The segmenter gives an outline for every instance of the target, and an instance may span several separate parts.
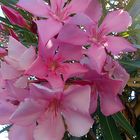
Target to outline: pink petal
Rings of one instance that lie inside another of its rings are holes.
[[[43,80],[46,75],[47,69],[43,59],[39,56],[38,57],[31,66],[30,68],[25,71],[25,75],[26,74],[38,77],[39,78],[43,78]]]
[[[108,116],[118,112],[124,109],[123,103],[122,105],[120,98],[119,100],[119,97],[109,94],[107,95],[103,94],[101,95],[100,96],[100,104],[101,112],[106,116]]]
[[[61,43],[61,45],[59,47],[58,55],[63,56],[64,59],[67,60],[80,60],[82,57],[83,56],[82,51],[83,50],[81,46],[77,46],[65,43]]]
[[[100,99],[101,110],[105,116],[106,114],[107,116],[115,113],[123,109],[123,106],[120,100],[117,95],[118,95],[119,92],[122,86],[122,80],[116,80],[108,78],[105,75],[104,77],[100,77],[100,79],[95,82],[97,86],[98,91],[97,92],[99,93]]]
[[[45,47],[45,46],[49,39],[53,38],[54,36],[58,34],[58,33],[62,27],[62,23],[59,22],[50,18],[46,20],[38,20],[34,22],[37,24],[37,25],[39,37],[39,41],[41,42],[42,46],[39,47]],[[41,50],[43,49],[39,48],[41,52]],[[51,25],[51,29],[50,27]]]
[[[11,129],[10,127],[9,135],[9,139],[12,140],[17,140],[15,139],[20,140],[34,140],[33,137],[33,133],[35,126],[35,125],[28,126],[26,127],[15,125],[13,125]]]
[[[90,96],[91,90],[89,86],[73,86],[73,90],[69,92],[66,96],[64,101],[64,105],[68,108],[71,108],[84,113],[89,113],[90,100]]]
[[[29,90],[28,89],[20,88],[15,87],[13,83],[15,82],[15,78],[13,82],[13,80],[10,80],[6,81],[6,86],[5,84],[8,93],[9,95],[10,96],[11,96],[17,100],[19,101],[23,101],[25,98],[29,97]]]
[[[1,71],[0,69],[2,76],[2,78],[5,79],[13,79],[18,77],[22,74],[24,73],[21,71],[19,71],[14,68],[10,65],[6,64],[7,63],[3,62],[1,64]]]
[[[81,112],[74,110],[68,109],[64,111],[63,112],[64,118],[66,123],[68,132],[73,136],[79,137],[83,136],[88,133],[88,132],[92,126],[93,125],[93,121],[89,114],[84,114]]]
[[[53,114],[53,112],[46,112],[46,116],[45,120],[40,123],[39,124],[35,130],[34,132],[34,136],[35,140],[61,140],[63,138],[65,130],[64,124],[61,116],[59,113],[56,115]]]
[[[53,38],[54,39],[49,40],[46,45],[45,47],[44,45],[44,47],[40,45],[41,51],[42,52],[39,51],[40,54],[44,60],[46,60],[45,62],[47,62],[48,57],[49,58],[55,57],[54,56],[56,53],[57,48],[58,50],[59,44],[57,40]]]
[[[19,78],[15,81],[14,86],[18,88],[26,88],[28,84],[28,76],[23,76]]]
[[[96,70],[99,74],[101,72],[106,59],[106,53],[103,47],[93,47],[93,46],[89,48],[87,54],[89,58],[89,67],[94,70]]]
[[[74,76],[78,76],[79,74],[86,73],[88,70],[83,66],[81,65],[83,64],[77,63],[68,63],[70,64],[66,63],[63,65],[65,66],[67,70],[64,72],[63,73],[63,77],[65,81],[69,78],[70,78]]]
[[[16,106],[15,106],[9,102],[4,101],[0,101],[0,123],[2,124],[6,124],[10,123],[9,120],[10,117],[15,110],[16,108]]]
[[[65,0],[53,0],[49,1],[51,2],[51,9],[54,11],[58,10],[59,8],[59,10],[63,9],[65,2]]]
[[[102,7],[98,0],[91,0],[91,1],[86,9],[84,13],[88,16],[96,23],[98,23],[98,22],[100,19],[102,15]]]
[[[30,93],[31,97],[35,100],[41,99],[44,100],[45,98],[45,102],[49,102],[49,99],[53,97],[51,96],[55,93],[54,89],[51,89],[46,86],[39,84],[32,83],[34,84],[30,84]]]
[[[7,56],[4,57],[5,62],[15,69],[17,70],[21,70],[20,66],[19,65],[18,60],[12,59],[11,57]]]
[[[105,76],[100,75],[100,77],[96,79],[96,81],[95,82],[98,87],[99,93],[100,94],[102,94],[108,96],[110,94],[114,96],[116,96],[119,92],[122,85],[123,80],[122,82],[122,80],[118,80],[110,79],[108,76],[107,78],[105,74]]]
[[[25,10],[26,10],[36,16],[47,17],[48,15],[49,10],[49,6],[46,4],[45,3],[43,0],[27,0],[29,1],[25,0],[19,0],[19,2],[15,5],[17,5]],[[33,5],[34,3],[34,7]]]
[[[25,52],[27,48],[24,46],[19,42],[17,40],[10,36],[9,38],[8,49],[8,56],[16,60],[18,60],[20,57],[24,52],[24,50]]]
[[[63,82],[62,78],[60,74],[50,73],[49,74],[47,78],[46,78],[50,84],[53,89],[58,89],[62,90],[64,87],[64,80]]]
[[[93,24],[93,22],[88,16],[83,13],[79,13],[77,14],[70,19],[68,23],[70,24],[81,25],[89,25]]]
[[[72,13],[83,12],[87,7],[91,0],[72,0],[68,6],[69,8],[70,6],[70,12]]]
[[[91,94],[90,108],[89,111],[90,109],[90,114],[92,114],[96,111],[98,103],[98,94],[95,90],[94,92],[94,86],[93,89],[91,90],[93,90]]]
[[[33,100],[29,99],[27,99],[23,102],[21,102],[21,103],[17,109],[12,115],[10,119],[11,122],[16,124],[26,126],[26,125],[30,125],[36,122],[37,120],[43,112],[44,111],[44,107],[37,102]]]
[[[136,48],[133,47],[133,44],[132,44],[125,39],[121,37],[107,36],[107,48],[106,46],[107,50],[108,50],[112,52],[112,54],[116,55],[120,53],[121,52],[131,52],[136,51]]]
[[[100,27],[100,29],[105,31],[106,35],[107,34],[111,32],[121,32],[126,30],[132,23],[132,19],[127,11],[119,10],[115,10],[117,11],[110,12],[105,18],[103,22]]]
[[[130,76],[122,66],[117,62],[115,64],[115,68],[113,74],[113,75],[115,79],[122,80],[123,81],[122,84],[121,88],[119,93],[121,94],[123,92],[124,88],[126,85],[130,77]]]
[[[21,56],[19,60],[20,67],[24,70],[28,69],[34,61],[36,57],[36,55],[35,48],[33,48],[32,46],[26,50]]]
[[[70,24],[66,24],[62,29],[59,34],[58,36],[58,40],[59,40],[65,43],[69,43],[75,45],[85,45],[87,43],[88,37],[85,32],[80,29],[80,28],[75,25]]]

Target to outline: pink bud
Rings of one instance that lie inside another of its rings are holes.
[[[25,27],[27,26],[27,24],[24,18],[15,10],[6,6],[1,6],[1,8],[12,24],[16,24],[20,26]]]

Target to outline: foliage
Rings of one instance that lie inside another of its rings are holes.
[[[133,19],[133,25],[126,31],[116,35],[118,36],[122,36],[130,40],[135,46],[139,50],[135,53],[133,53],[122,55],[117,58],[123,66],[124,66],[131,76],[131,78],[128,83],[128,84],[125,89],[121,98],[126,108],[124,111],[108,117],[106,117],[100,112],[99,108],[97,109],[95,120],[95,125],[87,135],[81,138],[79,138],[73,137],[66,133],[64,139],[65,140],[94,140],[96,136],[97,140],[132,140],[136,138],[136,135],[140,133],[140,129],[136,129],[136,126],[139,124],[140,125],[137,118],[140,117],[140,111],[137,110],[140,108],[139,91],[140,87],[139,81],[140,77],[140,38],[140,0],[126,0],[128,1],[120,0],[99,0],[102,4],[103,10],[103,14],[102,18],[100,22],[103,20],[108,11],[112,11],[112,10],[124,8],[124,9],[129,11]],[[5,36],[9,34],[9,29],[13,29],[17,34],[20,41],[26,46],[32,45],[37,47],[38,39],[36,32],[31,32],[31,28],[35,28],[36,28],[34,24],[33,22],[32,24],[32,15],[25,11],[15,7],[16,0],[1,0],[0,3],[16,10],[22,14],[24,16],[30,27],[30,28],[24,28],[17,25],[12,24],[9,20],[10,19],[6,18],[0,17],[0,20],[2,24],[6,29],[7,30],[1,32],[3,33],[5,39],[3,42],[4,44],[6,39],[7,42],[7,37]],[[133,100],[131,96],[132,90],[136,95]],[[3,129],[1,132],[5,131],[5,130],[9,129],[9,125],[8,127]],[[139,140],[139,136],[138,136],[136,140]],[[135,133],[134,127],[136,131]]]

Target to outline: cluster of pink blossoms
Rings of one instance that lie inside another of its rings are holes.
[[[0,50],[1,58],[0,77],[0,124],[12,124],[9,133],[9,140],[62,140],[63,136],[66,131],[73,136],[80,137],[88,133],[94,122],[91,116],[97,109],[98,100],[100,103],[100,111],[106,116],[111,115],[123,109],[123,105],[119,97],[121,94],[129,78],[128,74],[125,70],[113,57],[122,53],[136,51],[132,44],[122,37],[116,36],[112,33],[118,33],[126,30],[132,23],[131,18],[127,12],[122,10],[113,11],[108,14],[107,15],[99,27],[99,23],[102,13],[102,9],[98,0],[73,0],[69,1],[63,0],[51,0],[49,4],[42,0],[19,0],[17,6],[31,13],[36,18],[35,22],[37,26],[38,35],[39,39],[38,48],[31,46],[27,48],[16,39],[10,36],[8,46],[4,49]],[[20,26],[27,27],[24,19],[16,12],[5,7],[3,7],[3,12],[4,10],[9,19],[13,24],[17,24]]]

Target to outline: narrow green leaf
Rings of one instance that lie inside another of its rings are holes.
[[[103,134],[104,140],[122,140],[116,125],[114,120],[113,120],[111,116],[110,117],[106,117],[100,112],[98,113],[99,117],[99,122],[101,125],[102,130]]]
[[[4,22],[4,25],[8,26],[7,27],[12,29],[21,35],[23,36],[20,37],[19,35],[20,39],[20,42],[21,40],[23,44],[29,46],[27,45],[31,45],[36,44],[37,46],[37,38],[36,34],[33,33],[25,28],[19,27],[21,26],[11,24],[9,20],[5,18],[1,17],[0,18],[0,22],[1,20],[3,24]]]
[[[128,61],[120,60],[120,62],[122,65],[131,67],[136,68],[140,68],[140,61]]]
[[[12,25],[9,21],[8,19],[1,17],[0,16],[0,21],[6,23],[4,24]]]
[[[13,7],[10,3],[5,0],[0,0],[0,3],[4,5],[12,8]]]
[[[113,118],[120,127],[127,132],[128,135],[132,137],[130,138],[134,138],[136,136],[136,132],[135,131],[128,121],[121,112],[118,113],[112,116]]]
[[[10,5],[9,4],[16,4],[18,2],[18,0],[2,0],[0,2]],[[10,3],[8,4],[8,3]]]

